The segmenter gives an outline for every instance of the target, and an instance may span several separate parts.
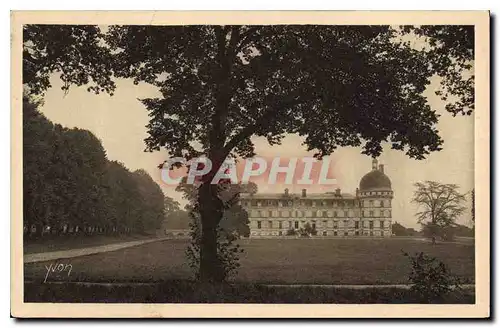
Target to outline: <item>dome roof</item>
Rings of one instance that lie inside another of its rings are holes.
[[[360,182],[360,191],[369,190],[391,190],[391,182],[389,178],[380,170],[375,169],[363,176]]]

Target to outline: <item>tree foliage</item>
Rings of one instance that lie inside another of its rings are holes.
[[[60,78],[63,82],[62,90],[67,92],[71,85],[87,85],[88,90],[96,93],[105,92],[112,93],[115,85],[111,78],[112,74],[109,66],[112,56],[108,48],[102,42],[103,35],[99,27],[88,25],[23,25],[23,83],[35,94],[42,94],[51,86],[50,81],[51,74],[58,73]]]
[[[382,141],[389,141],[395,149],[405,149],[408,155],[419,159],[433,150],[438,150],[441,142],[436,129],[437,117],[422,94],[432,75],[426,57],[419,52],[394,41],[395,33],[390,27],[358,26],[290,26],[184,26],[180,27],[122,26],[112,27],[106,39],[115,53],[115,75],[156,85],[162,94],[161,98],[148,98],[142,100],[151,116],[146,143],[149,151],[165,147],[173,155],[190,157],[208,153],[215,147],[220,158],[230,154],[246,157],[252,156],[254,149],[250,137],[254,135],[267,137],[271,144],[278,143],[284,133],[296,133],[306,136],[306,145],[320,156],[329,154],[339,146],[363,146],[365,154],[380,155]],[[202,145],[201,150],[193,147],[193,141]]]
[[[474,62],[474,26],[438,25],[428,25],[426,26],[406,26],[404,30],[425,38],[429,45],[429,49],[426,54],[433,71],[442,78],[440,83],[442,88],[436,91],[443,101],[447,102],[445,109],[454,115],[461,114],[471,115],[474,108],[474,74],[472,69]]]
[[[424,232],[434,240],[435,237],[446,231],[446,229],[454,225],[457,218],[464,213],[466,208],[464,204],[466,200],[466,195],[459,192],[459,186],[454,184],[444,184],[433,181],[417,182],[414,185],[416,189],[412,198],[412,202],[418,205],[420,209],[416,214],[418,222],[424,226]]]
[[[397,236],[414,236],[418,235],[418,233],[415,229],[411,228],[407,228],[405,227],[401,224],[397,222],[395,222],[391,224],[392,230],[392,234],[396,235]]]

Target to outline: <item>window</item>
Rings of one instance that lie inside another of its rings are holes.
[[[359,236],[359,231],[355,231],[355,235],[358,236]]]
[[[337,217],[337,211],[334,211],[333,213],[333,217]]]
[[[327,220],[324,220],[322,221],[323,227],[327,227]]]
[[[293,228],[292,227],[292,221],[288,221],[289,225],[289,229]]]
[[[374,225],[373,221],[369,221],[369,228],[372,229],[373,229]]]
[[[282,236],[282,231],[279,231],[279,236]]]
[[[370,217],[374,217],[374,212],[373,211],[369,211],[369,215]]]
[[[295,221],[294,224],[294,228],[297,229],[299,228],[299,221]]]
[[[327,216],[327,211],[323,211],[322,213],[322,217],[327,217],[328,215]]]
[[[337,231],[334,231],[334,236],[337,236],[338,235]]]
[[[369,206],[372,207],[374,206],[374,201],[372,200],[369,201]]]
[[[268,221],[268,227],[271,228],[273,227],[273,221]]]
[[[327,231],[323,231],[323,236],[327,236]]]
[[[282,226],[282,221],[279,221],[279,229],[280,229],[284,228]]]
[[[382,219],[380,222],[380,228],[382,228],[383,230],[384,226],[384,222]]]
[[[384,231],[381,231],[381,236],[384,236]]]
[[[372,230],[371,232],[370,230],[370,236],[373,236],[374,235]]]
[[[346,230],[344,233],[344,236],[348,236],[348,232]]]
[[[261,221],[257,221],[257,228],[260,229],[261,229]]]
[[[359,221],[355,221],[354,224],[355,222],[355,229],[359,229]]]
[[[311,224],[312,228],[313,229],[315,230],[316,228],[316,221],[312,221],[312,226]]]
[[[336,221],[333,222],[333,227],[334,229],[338,229],[338,222]]]

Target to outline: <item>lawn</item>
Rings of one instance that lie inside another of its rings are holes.
[[[401,251],[412,253],[422,251],[438,258],[447,264],[453,273],[469,283],[474,283],[474,244],[450,243],[433,245],[424,241],[408,239],[356,239],[258,239],[242,240],[241,244],[245,251],[241,257],[241,267],[237,276],[233,278],[235,282],[282,284],[390,284],[407,283],[407,276],[410,269],[408,260]],[[71,272],[51,272],[46,281],[130,282],[152,282],[176,279],[190,279],[192,275],[184,254],[189,241],[183,240],[166,240],[120,250],[58,261],[64,265],[71,264]],[[25,279],[33,281],[43,281],[47,272],[45,267],[57,262],[25,264]]]

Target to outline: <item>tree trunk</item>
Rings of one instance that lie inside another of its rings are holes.
[[[200,187],[198,196],[201,221],[200,261],[199,274],[200,281],[211,283],[220,282],[224,279],[223,270],[217,252],[217,226],[222,216],[223,210],[222,203],[217,194],[217,185],[210,184],[210,181],[205,181]]]

